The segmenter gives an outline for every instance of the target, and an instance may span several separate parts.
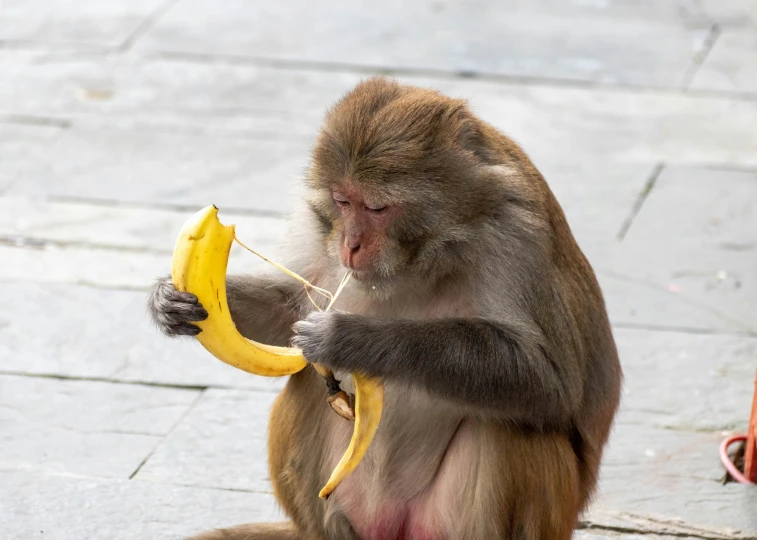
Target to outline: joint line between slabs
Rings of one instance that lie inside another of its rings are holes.
[[[362,64],[324,60],[309,60],[241,55],[225,53],[205,52],[193,52],[165,49],[150,49],[143,52],[145,58],[169,61],[181,61],[205,64],[225,63],[230,65],[257,66],[280,70],[301,70],[313,72],[342,72],[354,74],[383,75],[394,77],[420,77],[444,80],[464,80],[525,86],[544,86],[562,89],[581,89],[614,92],[642,92],[666,95],[685,95],[698,98],[737,100],[753,102],[757,100],[757,95],[749,92],[728,92],[708,90],[696,90],[686,93],[675,83],[665,86],[651,84],[625,82],[613,83],[575,77],[554,77],[547,75],[524,75],[472,70],[462,70],[428,67],[408,67],[393,65]]]
[[[124,200],[110,199],[82,196],[72,196],[54,194],[41,197],[46,201],[56,203],[63,203],[134,209],[161,210],[176,212],[196,212],[203,208],[203,204],[150,202],[135,200]],[[287,217],[287,213],[274,210],[259,209],[228,206],[224,206],[222,211],[231,214],[254,217],[283,219]]]
[[[129,477],[129,481],[133,479],[159,448],[174,431],[179,424],[184,420],[195,407],[200,400],[205,394],[207,390],[201,390],[192,402],[155,446],[144,458]]]
[[[664,162],[660,162],[655,166],[635,202],[628,216],[624,222],[616,236],[619,242],[622,242],[648,197],[652,191],[659,177],[665,166]]]
[[[722,32],[718,24],[714,23],[710,28],[705,39],[702,47],[694,56],[690,65],[684,73],[680,87],[683,93],[687,93],[696,75],[704,64],[707,58],[713,49]]]
[[[138,26],[124,41],[117,49],[120,52],[128,52],[139,39],[152,29],[155,25],[179,0],[168,0],[162,4],[141,23]]]
[[[4,114],[0,116],[0,123],[42,127],[52,127],[62,129],[68,129],[72,127],[72,120],[64,118],[45,117],[19,114]]]
[[[726,540],[724,537],[707,535],[694,531],[690,532],[660,531],[641,529],[629,526],[628,527],[597,524],[588,521],[580,522],[577,529],[591,531],[605,531],[618,532],[624,534],[631,534],[647,536],[678,538],[695,538],[705,540]]]

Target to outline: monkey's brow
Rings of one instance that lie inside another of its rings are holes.
[[[380,186],[376,188],[369,185],[356,184],[355,186],[365,201],[369,203],[377,203],[395,205],[405,203],[406,197],[390,186],[386,187]],[[323,201],[330,201],[333,197],[333,193],[340,193],[341,183],[331,183],[327,186],[318,190]]]

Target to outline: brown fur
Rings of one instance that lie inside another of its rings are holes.
[[[214,531],[210,531],[186,540],[298,540],[302,537],[292,523],[260,523],[258,524],[243,525],[227,529],[219,529]]]
[[[383,267],[392,284],[379,280],[349,286],[335,306],[346,313],[378,319],[355,319],[363,326],[387,320],[418,321],[479,318],[498,322],[513,342],[512,361],[544,363],[533,371],[548,382],[515,387],[491,397],[485,379],[440,381],[405,361],[381,369],[369,353],[354,361],[386,378],[386,404],[381,426],[363,462],[325,503],[316,496],[348,443],[353,426],[330,411],[324,381],[309,367],[291,377],[272,409],[269,431],[269,465],[274,494],[293,523],[250,525],[197,536],[194,540],[354,539],[359,529],[376,538],[409,538],[411,526],[421,540],[448,539],[568,540],[594,489],[603,450],[619,400],[621,373],[602,295],[591,267],[577,246],[561,209],[539,172],[515,143],[473,115],[462,101],[378,78],[364,82],[342,99],[329,113],[315,147],[308,182],[310,211],[299,214],[286,265],[332,291],[345,271],[335,262],[333,243],[338,242],[343,220],[331,200],[330,187],[344,182],[403,209],[385,232]],[[312,310],[301,294],[284,280],[267,284],[265,294],[235,282],[234,318],[245,322],[240,328],[247,336],[263,335],[280,344],[293,337],[288,324]],[[341,338],[332,353],[333,362],[352,343]],[[344,388],[350,390],[349,374],[340,372]],[[386,335],[388,351],[399,336]],[[438,359],[440,371],[455,359]],[[466,382],[479,390],[462,392]],[[475,371],[477,357],[466,360]]]

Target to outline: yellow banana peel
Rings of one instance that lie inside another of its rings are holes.
[[[207,311],[208,319],[194,323],[203,330],[197,336],[198,341],[219,360],[252,374],[272,377],[289,375],[304,369],[307,363],[300,350],[263,344],[247,339],[239,333],[231,317],[226,294],[226,275],[229,255],[235,232],[235,225],[223,226],[217,218],[218,208],[213,205],[203,209],[190,218],[181,229],[174,248],[171,274],[173,283],[177,290],[194,294]]]
[[[197,337],[198,341],[219,360],[249,373],[270,377],[290,375],[304,369],[307,363],[300,349],[262,344],[246,338],[239,333],[231,317],[226,296],[226,276],[229,254],[235,235],[234,225],[223,226],[218,219],[218,208],[213,205],[199,211],[184,224],[176,241],[172,262],[172,281],[177,290],[194,294],[209,314],[206,320],[195,322],[202,330]],[[352,438],[347,450],[319,495],[323,499],[327,498],[345,477],[355,469],[365,455],[378,427],[383,408],[383,386],[379,381],[352,373],[355,389],[355,421]]]
[[[383,408],[383,385],[375,379],[370,379],[356,373],[352,373],[355,389],[355,421],[352,438],[347,450],[332,473],[327,483],[318,494],[323,499],[327,499],[341,481],[355,469],[364,456],[377,430]]]

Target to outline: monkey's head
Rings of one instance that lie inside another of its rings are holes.
[[[309,204],[320,224],[327,253],[336,258],[363,284],[374,285],[400,282],[403,277],[439,276],[452,266],[465,265],[463,247],[475,241],[477,225],[498,207],[503,197],[502,184],[486,173],[488,152],[484,143],[483,124],[472,115],[463,101],[452,99],[433,91],[401,85],[382,78],[374,78],[360,84],[345,96],[328,112],[315,146],[308,176]]]

